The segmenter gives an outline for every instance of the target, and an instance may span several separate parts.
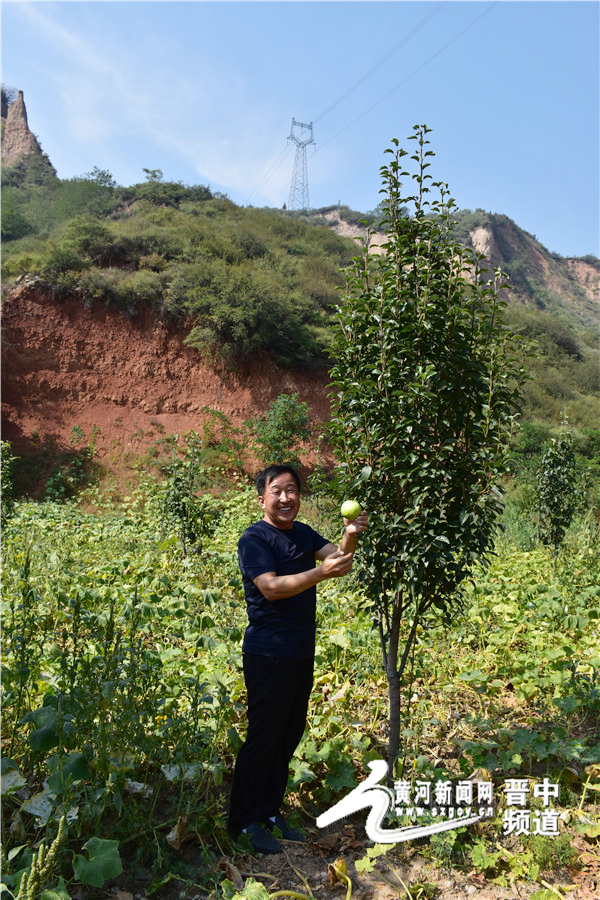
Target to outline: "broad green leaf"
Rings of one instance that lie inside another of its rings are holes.
[[[258,882],[249,877],[242,891],[235,894],[232,900],[269,900],[269,895],[265,887],[262,883]]]
[[[55,770],[48,780],[48,786],[50,790],[56,793],[61,793],[69,783],[88,778],[90,774],[86,758],[83,753],[69,753],[60,766],[59,759],[55,759]]]
[[[116,877],[123,871],[117,840],[108,840],[94,837],[86,842],[83,849],[88,851],[88,859],[81,855],[76,855],[73,865],[74,873],[77,880],[95,887],[102,887],[106,880]]]
[[[55,727],[43,727],[33,730],[28,738],[31,748],[36,751],[43,752],[47,752],[55,747],[59,744],[59,734]]]
[[[70,895],[67,890],[62,876],[59,880],[58,885],[53,889],[44,890],[40,896],[40,900],[70,900]]]
[[[17,769],[18,767],[15,761],[8,757],[2,757],[0,760],[0,774],[4,775],[8,771],[11,769]]]

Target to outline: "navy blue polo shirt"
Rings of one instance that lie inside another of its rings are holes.
[[[242,648],[244,652],[284,658],[308,658],[314,655],[316,620],[316,585],[292,597],[268,601],[253,583],[254,578],[267,572],[273,572],[277,575],[297,574],[315,567],[315,553],[329,542],[305,523],[294,522],[292,529],[280,529],[262,519],[248,528],[238,542],[238,558],[243,581],[249,623],[246,629]]]

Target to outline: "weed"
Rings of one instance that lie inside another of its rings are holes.
[[[176,528],[161,528],[161,507],[167,485],[143,474],[117,511],[94,487],[88,492],[95,514],[85,513],[72,502],[16,503],[3,533],[3,841],[10,873],[30,870],[36,844],[52,845],[63,812],[69,815],[49,888],[76,883],[71,860],[78,858],[78,875],[106,859],[116,868],[118,853],[132,878],[154,866],[154,880],[195,881],[165,838],[187,816],[188,839],[201,841],[208,872],[222,855],[225,797],[233,760],[243,735],[245,710],[240,645],[246,616],[235,550],[240,533],[259,515],[254,490],[239,486],[220,499],[198,491],[200,509],[216,517],[206,521],[202,552],[185,554]],[[561,786],[556,807],[572,811],[573,830],[594,840],[597,766],[598,651],[593,632],[597,619],[598,554],[595,541],[582,527],[581,540],[566,539],[556,567],[547,547],[523,552],[502,548],[488,569],[477,572],[465,608],[447,632],[432,616],[418,632],[413,664],[403,686],[410,714],[404,719],[404,776],[408,781],[467,778],[479,767],[498,790],[503,777],[549,778]],[[382,757],[386,741],[386,687],[372,630],[372,611],[355,581],[348,579],[322,586],[319,600],[315,682],[308,731],[290,770],[290,789],[311,816],[344,795],[363,778],[368,761]],[[473,833],[437,837],[428,849],[440,866],[472,864],[489,879],[530,879],[545,868],[551,851],[562,866],[572,865],[569,835],[522,837],[525,853],[515,853],[498,815]],[[324,499],[317,508],[308,502],[302,509],[311,520],[323,515]],[[84,846],[92,836],[115,844]],[[407,885],[415,898],[428,896],[416,885]],[[383,858],[372,857],[397,885]],[[384,854],[393,867],[396,851]]]

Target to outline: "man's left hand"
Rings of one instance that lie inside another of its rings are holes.
[[[356,535],[366,530],[368,526],[368,515],[362,509],[361,512],[356,519],[352,520],[345,518],[343,520],[346,532],[350,535],[352,534]]]

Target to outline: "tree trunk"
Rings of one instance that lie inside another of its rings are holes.
[[[388,774],[387,778],[388,786],[392,786],[395,775],[395,763],[398,755],[400,743],[401,702],[400,687],[400,678],[398,670],[398,654],[400,623],[402,611],[402,607],[399,596],[397,597],[393,609],[388,648],[386,672],[388,681],[389,705],[388,768]]]
[[[386,665],[390,710],[388,748],[388,785],[391,786],[395,777],[395,766],[400,747],[401,703],[401,681],[415,641],[418,624],[424,611],[424,607],[415,603],[413,622],[403,648],[402,656],[399,660],[399,641],[400,625],[403,614],[406,610],[401,600],[402,595],[398,594],[393,608]]]

